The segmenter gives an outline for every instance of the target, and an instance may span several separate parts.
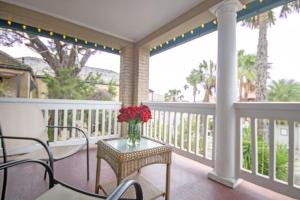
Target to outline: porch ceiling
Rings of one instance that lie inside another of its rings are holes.
[[[101,32],[130,41],[135,42],[144,38],[158,29],[194,7],[205,0],[150,0],[129,0],[125,1],[115,0],[92,0],[88,1],[80,0],[71,0],[73,1],[63,0],[40,1],[32,0],[3,0],[3,1],[40,12],[52,16]]]

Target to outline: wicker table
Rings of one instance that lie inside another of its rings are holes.
[[[171,146],[160,143],[144,137],[142,137],[140,144],[134,147],[127,146],[127,140],[124,138],[109,139],[101,140],[97,143],[97,160],[96,177],[95,192],[98,193],[100,188],[107,195],[106,188],[100,184],[101,158],[108,162],[111,167],[116,175],[118,185],[123,179],[130,178],[137,179],[140,183],[142,185],[144,198],[146,199],[154,199],[160,196],[164,195],[166,200],[169,200],[170,196],[170,171],[172,148]],[[153,164],[166,164],[166,187],[165,192],[161,192],[146,180],[139,174],[141,168]],[[131,194],[125,194],[126,197],[132,198]],[[131,176],[136,172],[138,172],[136,176]]]

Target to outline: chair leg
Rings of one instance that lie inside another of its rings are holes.
[[[47,170],[45,168],[44,176],[44,180],[46,180],[47,174]],[[45,162],[48,164],[48,161]]]
[[[5,198],[6,193],[7,179],[7,169],[4,169],[3,182],[2,192],[1,196],[1,200],[4,200]]]
[[[86,157],[87,161],[87,180],[89,180],[89,144],[87,144],[87,159]]]

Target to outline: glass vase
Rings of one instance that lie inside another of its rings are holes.
[[[138,123],[134,121],[130,121],[132,122],[129,122],[128,129],[128,133],[127,144],[130,146],[135,146],[139,144],[140,143],[141,135],[141,123]]]

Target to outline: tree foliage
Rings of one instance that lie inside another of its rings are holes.
[[[78,77],[71,75],[73,74],[75,69],[69,68],[62,68],[57,70],[57,73],[55,77],[51,76],[52,75],[47,74],[44,80],[47,85],[48,89],[48,91],[47,95],[49,99],[90,99],[96,92],[96,84],[100,82],[101,77],[100,73],[95,76],[94,76],[90,74],[83,80]]]
[[[239,89],[240,101],[247,101],[249,93],[254,92],[255,90],[255,83],[256,77],[255,68],[256,56],[251,54],[245,54],[245,50],[239,50],[238,53],[238,71]]]
[[[213,90],[216,86],[216,64],[212,61],[206,62],[208,61],[204,60],[199,64],[198,69],[193,69],[190,74],[186,79],[189,85],[191,85],[193,89],[194,103],[197,93],[199,93],[198,85],[202,86],[205,92],[203,101],[208,103],[213,95]]]
[[[268,61],[268,50],[267,31],[268,27],[276,23],[276,18],[275,13],[271,10],[260,14],[251,18],[249,18],[243,21],[243,25],[247,26],[253,29],[255,28],[259,28],[259,33],[257,49],[256,70],[256,101],[266,101],[267,97],[267,88],[268,70],[270,67]],[[300,0],[296,0],[285,4],[281,7],[279,17],[282,18],[282,17],[286,18],[289,13],[294,12],[299,12],[300,8]]]
[[[293,80],[279,79],[281,80],[276,81],[272,81],[272,82],[269,86],[268,96],[268,100],[271,101],[276,102],[274,101],[281,102],[285,102],[300,101],[300,83],[297,82]]]
[[[108,85],[108,92],[112,97],[113,98],[117,96],[117,93],[116,82],[111,80]]]
[[[201,81],[200,77],[201,78],[198,70],[194,69],[193,69],[188,77],[186,78],[187,82],[187,83],[191,85],[193,89],[193,97],[194,102],[196,101],[196,97],[197,93],[199,93],[198,85],[200,84],[200,79]],[[183,87],[186,88],[188,87]]]
[[[57,40],[53,39],[45,38],[32,34],[14,30],[6,29],[0,29],[0,44],[4,46],[12,47],[17,44],[23,44],[32,50],[40,55],[49,65],[54,71],[56,75],[61,68],[72,68],[73,76],[77,76],[83,66],[84,67],[90,56],[94,54],[97,51],[95,50],[83,47]]]
[[[165,94],[165,101],[172,101],[170,102],[182,101],[184,97],[181,93],[181,91],[176,89],[171,89],[166,93]]]

